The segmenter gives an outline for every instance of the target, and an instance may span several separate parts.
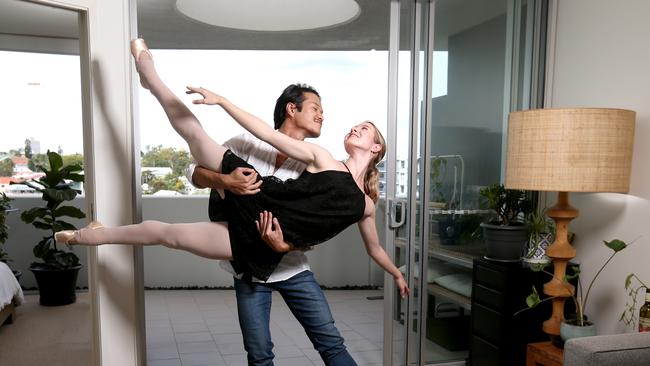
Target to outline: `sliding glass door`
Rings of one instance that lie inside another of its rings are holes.
[[[386,165],[386,186],[389,218],[386,231],[388,247],[408,279],[411,293],[407,299],[400,299],[386,281],[385,365],[465,364],[471,357],[471,301],[473,260],[485,254],[478,224],[490,213],[479,207],[479,188],[501,181],[507,115],[512,110],[540,106],[543,69],[543,32],[545,28],[545,1],[493,0],[445,0],[423,1],[393,1],[391,12],[389,135],[389,149]]]

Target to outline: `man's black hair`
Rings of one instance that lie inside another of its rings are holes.
[[[277,99],[274,111],[274,128],[278,130],[286,118],[286,107],[287,103],[292,103],[296,105],[298,111],[302,111],[302,103],[305,99],[304,93],[312,93],[320,98],[320,96],[314,88],[305,84],[295,83],[297,84],[292,84],[286,87],[278,99]]]

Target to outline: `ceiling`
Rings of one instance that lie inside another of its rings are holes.
[[[334,27],[300,31],[268,32],[239,30],[209,25],[188,18],[176,9],[175,0],[137,0],[139,36],[144,37],[151,48],[172,49],[318,50],[356,50],[387,49],[389,32],[389,0],[356,0],[360,8],[360,15],[349,22]],[[24,51],[49,52],[74,53],[78,36],[76,12],[15,0],[0,0],[0,49]],[[436,49],[445,48],[447,36],[504,13],[506,0],[446,0],[437,2],[436,15]],[[404,36],[402,48],[408,44]]]
[[[356,0],[360,7],[360,15],[348,23],[334,27],[314,30],[275,32],[267,32],[238,30],[208,25],[191,19],[180,13],[175,6],[175,0],[138,0],[138,29],[140,34],[154,48],[216,49],[279,50],[357,50],[386,49],[388,44],[389,10],[387,1],[367,0]]]

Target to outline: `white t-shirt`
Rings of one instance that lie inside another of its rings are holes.
[[[289,157],[278,170],[275,170],[275,166],[277,151],[274,147],[263,141],[258,139],[250,134],[246,133],[232,138],[223,144],[227,148],[254,167],[261,176],[267,176],[272,175],[282,180],[286,180],[290,178],[296,178],[302,173],[306,166],[305,164]],[[290,251],[284,255],[276,268],[272,273],[266,282],[277,282],[286,280],[303,271],[310,269],[305,253],[302,251]],[[220,261],[221,267],[235,276],[241,279],[241,275],[237,275],[229,261]],[[191,164],[187,171],[187,177],[190,182],[195,168],[195,164]],[[259,282],[264,282],[254,277],[252,281]]]

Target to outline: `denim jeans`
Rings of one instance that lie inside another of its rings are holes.
[[[324,294],[311,271],[306,270],[285,281],[266,283],[251,282],[235,278],[235,286],[238,309],[239,320],[249,365],[260,366],[273,365],[273,345],[269,328],[272,297],[272,290],[279,292],[293,314],[301,324],[315,348],[319,353],[326,366],[344,366],[357,365],[344,346],[344,341],[334,324],[334,320]]]

